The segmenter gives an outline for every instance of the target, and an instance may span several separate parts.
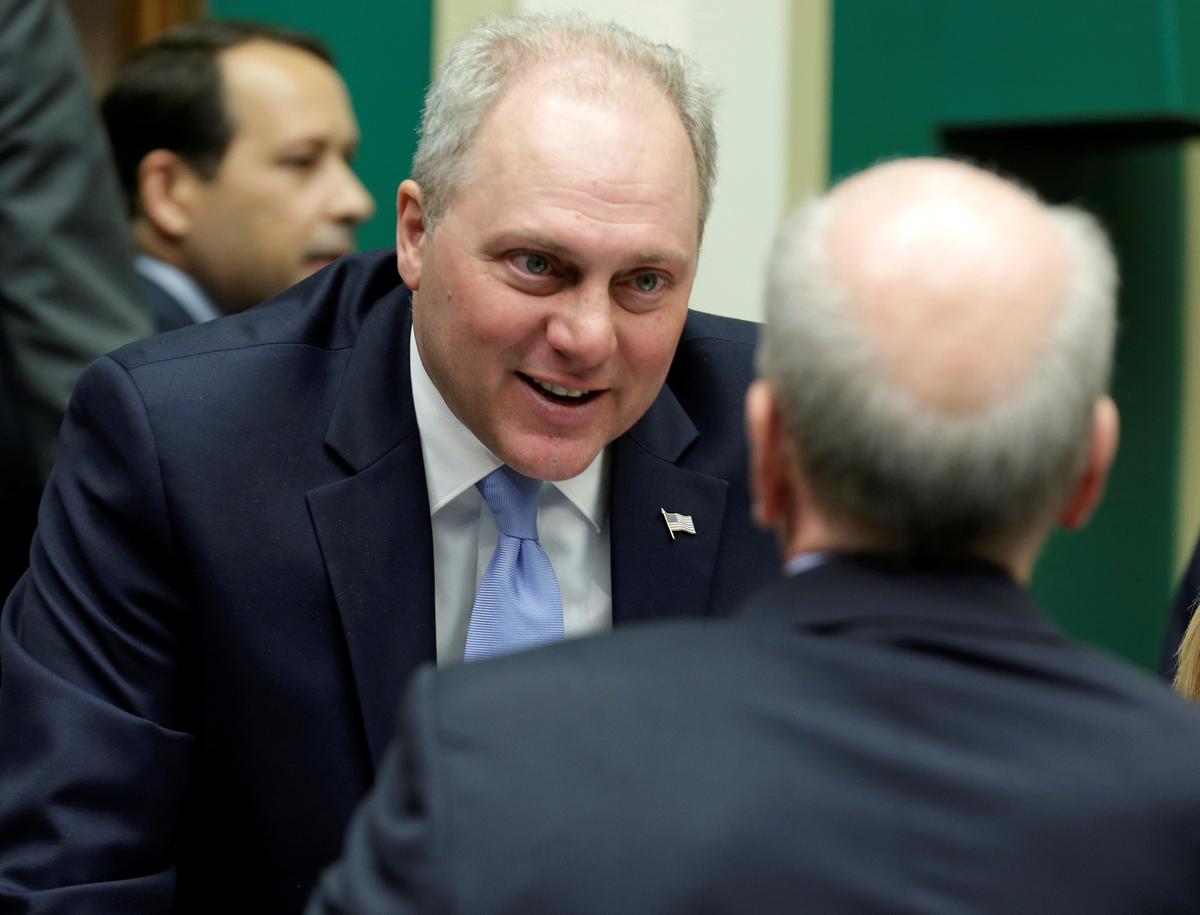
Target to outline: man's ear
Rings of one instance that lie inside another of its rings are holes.
[[[187,236],[193,228],[193,209],[197,204],[200,191],[204,182],[196,172],[174,152],[164,149],[155,149],[146,154],[138,165],[137,175],[139,203],[142,214],[158,233],[169,239],[177,241]]]
[[[778,531],[789,525],[794,497],[787,449],[773,390],[766,381],[760,379],[753,382],[747,391],[745,402],[746,427],[749,452],[749,468],[753,520],[761,529]]]
[[[396,240],[398,272],[407,287],[413,291],[419,290],[423,256],[423,243],[426,236],[426,230],[422,191],[419,185],[410,178],[400,184],[397,193],[397,217]]]
[[[1059,518],[1061,527],[1074,530],[1083,527],[1102,498],[1109,472],[1116,455],[1119,436],[1119,415],[1115,404],[1108,395],[1096,399],[1093,409],[1093,422],[1087,460],[1073,492]]]

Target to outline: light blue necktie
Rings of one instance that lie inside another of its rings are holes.
[[[564,635],[562,602],[557,581],[549,560],[538,539],[537,524],[538,497],[543,484],[503,465],[476,484],[496,519],[499,530],[496,547],[479,584],[468,628],[464,657],[465,661],[474,661],[562,640]]]

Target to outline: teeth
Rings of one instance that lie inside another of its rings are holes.
[[[576,398],[581,397],[588,391],[570,389],[554,384],[541,381],[536,381],[539,387],[558,396]]]

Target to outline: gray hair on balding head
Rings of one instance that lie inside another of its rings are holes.
[[[711,205],[716,169],[717,142],[713,118],[716,94],[682,52],[666,44],[650,42],[618,24],[594,22],[579,14],[525,15],[491,17],[469,32],[449,52],[427,94],[411,177],[421,186],[426,226],[433,227],[465,181],[465,158],[482,121],[518,77],[536,64],[595,59],[616,79],[637,75],[662,91],[675,108],[692,146],[698,175],[699,227],[701,236]]]
[[[1064,244],[1070,271],[1049,337],[1031,370],[1015,390],[970,413],[950,413],[924,403],[890,377],[875,345],[847,307],[848,295],[831,268],[825,240],[834,205],[822,197],[797,210],[783,225],[771,256],[759,371],[774,389],[783,425],[817,505],[830,516],[859,527],[910,553],[946,557],[969,555],[982,543],[1021,537],[1062,511],[1087,458],[1094,403],[1109,387],[1116,322],[1116,262],[1102,227],[1089,214],[1071,207],[1048,207],[1048,216]]]

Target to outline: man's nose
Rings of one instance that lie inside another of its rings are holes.
[[[582,283],[558,297],[557,307],[552,311],[547,324],[547,339],[552,348],[566,358],[574,368],[593,368],[603,363],[612,353],[616,345],[615,327],[613,321],[613,304],[607,284]]]
[[[375,206],[372,198],[351,167],[345,163],[340,163],[340,174],[336,176],[332,197],[332,215],[338,221],[356,225],[366,220],[373,214]]]

